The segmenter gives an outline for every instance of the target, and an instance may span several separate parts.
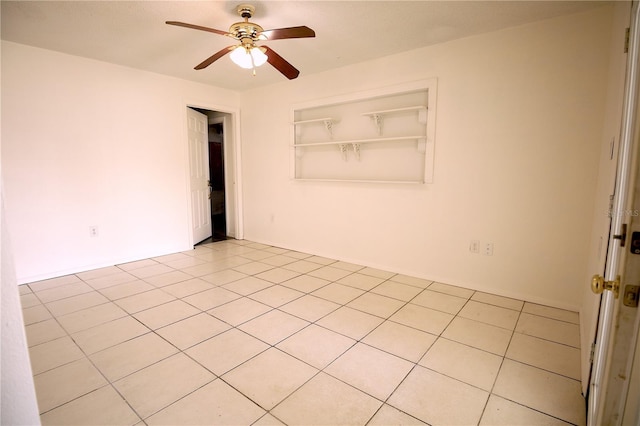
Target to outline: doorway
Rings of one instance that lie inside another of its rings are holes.
[[[204,182],[207,187],[207,202],[202,205],[196,204],[191,200],[190,206],[193,225],[199,215],[205,215],[210,226],[210,230],[202,241],[192,236],[192,242],[194,246],[200,244],[224,240],[228,238],[241,238],[241,223],[239,214],[240,202],[238,179],[239,167],[238,160],[239,148],[234,129],[237,125],[237,117],[231,112],[225,112],[203,106],[195,106],[187,104],[187,108],[201,114],[205,123],[206,131],[204,138],[206,142],[202,148],[202,162],[197,162],[202,166],[196,166],[190,153],[190,174],[194,176],[194,167],[204,169],[202,174],[207,176]],[[193,181],[191,185],[193,191]]]
[[[208,127],[208,145],[209,149],[210,193],[211,213],[212,233],[211,242],[226,240],[227,236],[226,224],[225,187],[224,148],[224,120],[220,119],[210,119]]]

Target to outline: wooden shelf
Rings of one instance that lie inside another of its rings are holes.
[[[295,148],[304,147],[318,146],[329,145],[345,145],[352,144],[375,143],[390,142],[397,141],[414,140],[425,139],[425,135],[420,135],[416,136],[393,137],[383,138],[359,139],[354,140],[336,141],[326,142],[308,143],[296,144],[290,145]]]

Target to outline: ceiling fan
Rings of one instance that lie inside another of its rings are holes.
[[[175,21],[166,21],[166,24],[184,27],[213,33],[228,36],[240,42],[240,44],[226,47],[217,52],[196,66],[196,70],[203,69],[230,52],[232,61],[244,68],[253,69],[255,74],[255,68],[267,62],[289,79],[294,79],[299,76],[299,71],[272,49],[266,46],[257,46],[257,41],[315,37],[315,32],[306,26],[302,26],[265,30],[260,26],[249,21],[255,11],[255,6],[243,4],[237,7],[237,12],[245,20],[232,24],[228,32],[202,26]]]

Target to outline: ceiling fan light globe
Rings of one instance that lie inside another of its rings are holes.
[[[268,58],[266,54],[265,54],[263,50],[257,47],[255,47],[251,49],[251,55],[253,58],[253,63],[255,67],[261,66],[262,65],[267,62]]]
[[[236,64],[241,67],[246,69],[250,69],[254,67],[250,53],[247,50],[244,46],[239,46],[233,50],[230,55],[231,60]]]

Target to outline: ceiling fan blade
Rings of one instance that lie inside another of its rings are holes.
[[[265,37],[269,40],[287,39],[292,38],[298,38],[315,37],[315,31],[305,26],[298,26],[296,27],[282,28],[263,31],[260,35]]]
[[[230,35],[227,31],[223,31],[207,27],[191,24],[175,21],[166,21],[166,24],[184,27],[203,31],[211,32],[216,34],[225,35]]]
[[[233,50],[236,46],[230,46],[225,48],[224,48],[208,58],[196,66],[194,69],[198,70],[206,68],[208,66],[217,60]]]
[[[289,79],[291,80],[297,78],[300,72],[288,62],[274,51],[266,46],[260,46],[265,49],[265,53],[267,57],[267,62],[270,64]]]

